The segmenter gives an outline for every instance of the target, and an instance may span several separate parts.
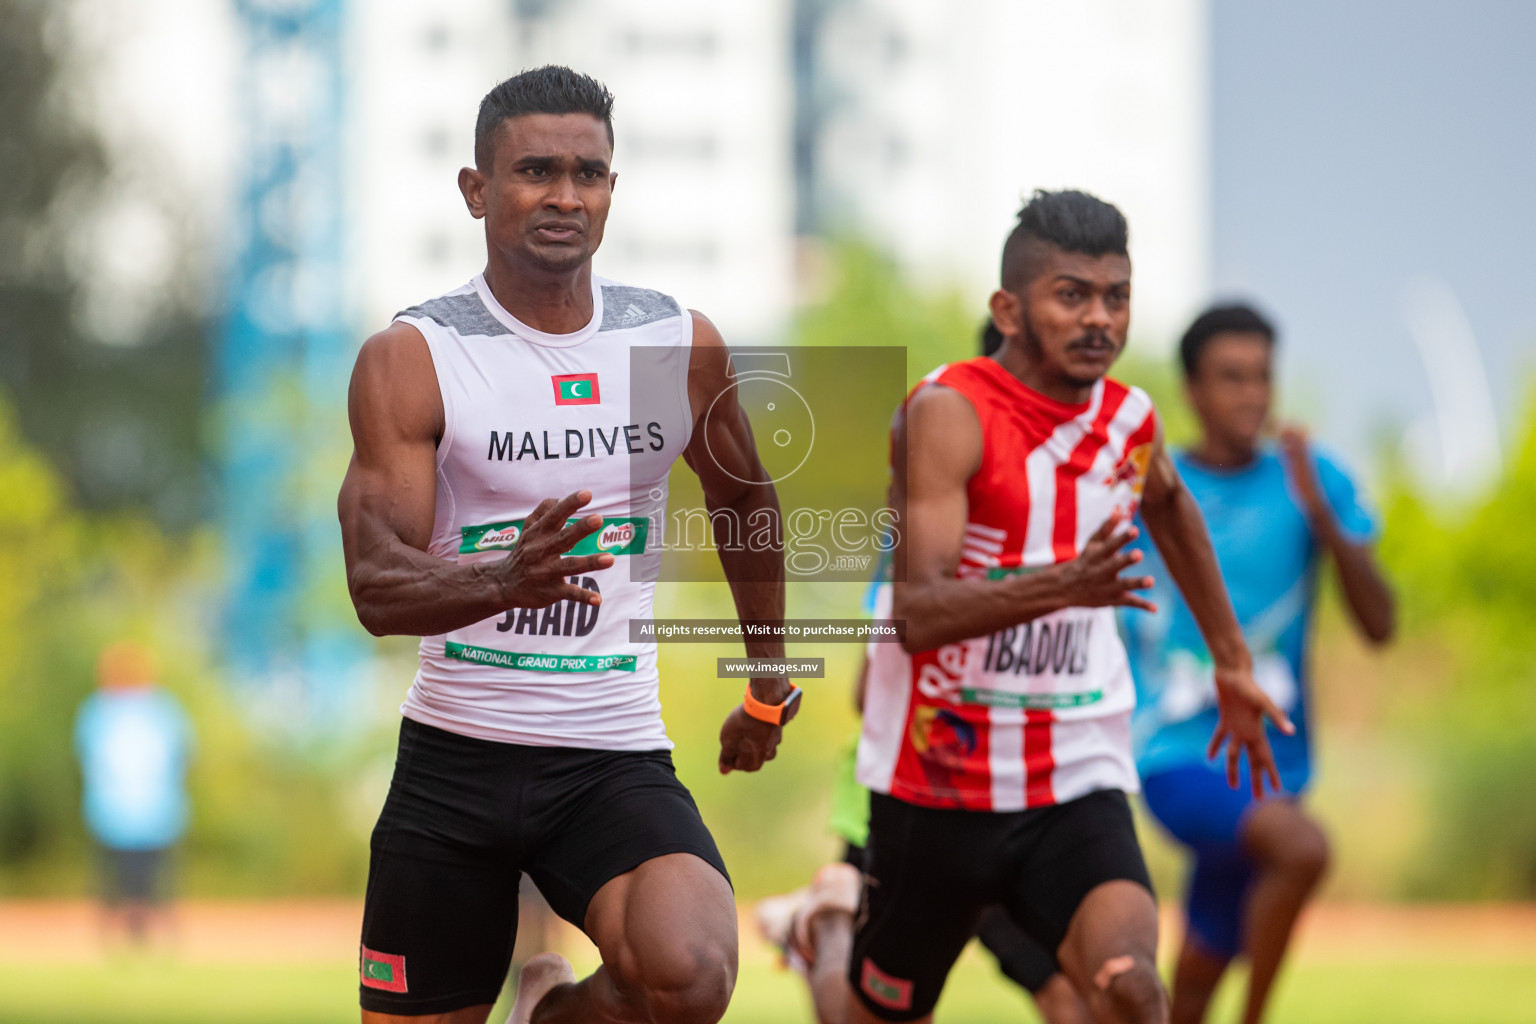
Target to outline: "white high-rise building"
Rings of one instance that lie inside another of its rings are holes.
[[[862,234],[893,254],[907,271],[941,284],[957,284],[980,301],[996,284],[1000,248],[1023,198],[1036,188],[1082,187],[1119,206],[1128,216],[1135,273],[1133,335],[1155,346],[1169,344],[1209,289],[1206,0],[947,0],[801,0],[816,23],[810,65],[799,68],[817,118],[809,198],[802,167],[801,202],[812,202],[817,229]]]
[[[472,135],[478,101],[493,84],[517,71],[545,63],[564,63],[603,81],[615,94],[615,159],[619,180],[605,238],[593,264],[599,274],[666,291],[710,316],[732,344],[779,341],[792,303],[793,207],[790,149],[792,111],[787,0],[677,0],[664,4],[638,4],[615,0],[564,0],[560,2],[477,0],[431,6],[399,0],[373,0],[353,7],[359,84],[350,100],[361,125],[358,203],[353,212],[365,305],[372,323],[380,323],[396,309],[456,285],[483,265],[482,227],[465,213],[455,182],[458,168],[472,160]]]
[[[456,184],[457,169],[472,161],[472,132],[478,100],[500,78],[544,62],[568,63],[605,81],[617,95],[615,168],[621,175],[606,240],[595,261],[599,273],[666,290],[712,316],[734,344],[780,340],[793,305],[795,232],[864,235],[893,254],[918,281],[959,286],[980,305],[995,282],[999,250],[1021,200],[1035,187],[1082,186],[1118,204],[1129,216],[1136,277],[1133,335],[1154,345],[1169,342],[1209,291],[1208,0],[732,0],[464,0],[434,6],[413,0],[369,0],[347,4],[348,263],[359,328],[376,331],[399,308],[459,284],[483,264],[483,230],[465,212]],[[132,18],[141,50],[187,52],[203,61],[198,76],[132,74],[138,92],[113,87],[168,153],[205,194],[226,194],[240,130],[228,69],[237,57],[228,11],[187,0],[92,0],[92,9]],[[177,81],[216,83],[201,92]]]

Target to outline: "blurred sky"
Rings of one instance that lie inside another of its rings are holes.
[[[1440,436],[1425,425],[1434,412],[1430,376],[1410,329],[1405,289],[1459,302],[1486,365],[1506,449],[1536,368],[1536,257],[1531,246],[1536,224],[1536,5],[1525,0],[1301,0],[1273,3],[1212,2],[1213,284],[1218,295],[1250,295],[1274,313],[1283,331],[1285,379],[1293,406],[1314,412],[1318,425],[1358,463],[1408,430],[1409,454],[1431,480]],[[1477,388],[1468,387],[1446,430],[1480,436]],[[1430,327],[1437,347],[1453,345],[1454,329]]]

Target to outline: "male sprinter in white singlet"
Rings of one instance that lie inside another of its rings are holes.
[[[1134,689],[1114,620],[1113,606],[1150,607],[1137,593],[1153,581],[1121,574],[1141,557],[1125,550],[1137,504],[1215,657],[1220,716],[1213,745],[1225,741],[1231,774],[1246,749],[1256,786],[1277,782],[1262,719],[1291,726],[1258,687],[1201,518],[1162,449],[1155,412],[1146,394],[1104,376],[1126,342],[1131,279],[1125,219],[1116,208],[1080,191],[1036,192],[1004,246],[1001,281],[990,308],[1005,341],[997,354],[940,367],[920,384],[893,425],[893,507],[905,509],[896,547],[892,612],[907,623],[906,656],[872,644],[857,777],[872,790],[864,896],[849,962],[849,1021],[929,1019],[949,970],[987,906],[996,904],[1049,952],[1101,1022],[1166,1022],[1169,1005],[1155,966],[1157,913],[1125,794],[1138,788],[1128,732]]]
[[[580,983],[558,955],[535,956],[522,970],[513,1021],[714,1023],[725,1013],[737,969],[736,911],[724,864],[689,794],[675,776],[659,710],[656,646],[630,642],[629,620],[650,618],[670,468],[679,455],[698,473],[710,511],[778,524],[776,495],[759,462],[746,416],[735,402],[728,351],[711,322],[660,293],[599,279],[591,271],[613,194],[611,96],[599,82],[562,67],[542,67],[501,82],[479,106],[474,166],[458,179],[470,214],[485,221],[488,264],[470,283],[405,311],[361,348],[348,401],[355,451],[339,500],[350,589],[360,620],[372,633],[422,635],[418,672],[406,699],[394,780],[373,837],[360,960],[362,1019],[484,1023],[504,981],[514,943],[520,873],[528,873],[559,915],[584,929],[599,949],[604,965]],[[783,679],[756,680],[721,730],[720,770],[756,770],[773,755],[798,694]],[[780,550],[719,552],[742,619],[783,619],[783,568]],[[782,657],[782,643],[747,643],[749,657]]]

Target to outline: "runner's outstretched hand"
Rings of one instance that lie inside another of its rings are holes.
[[[1121,572],[1141,561],[1144,555],[1138,550],[1125,551],[1125,546],[1140,534],[1134,525],[1116,534],[1125,517],[1117,511],[1109,517],[1092,536],[1077,557],[1060,565],[1069,606],[1080,607],[1124,606],[1152,612],[1157,610],[1154,604],[1134,591],[1151,588],[1154,582],[1151,576],[1121,576]]]
[[[1279,432],[1279,442],[1288,474],[1305,513],[1314,521],[1328,514],[1329,506],[1319,478],[1315,460],[1305,428],[1295,425],[1287,425]]]
[[[591,491],[581,490],[558,500],[545,498],[527,518],[508,557],[491,564],[487,571],[500,578],[507,600],[507,607],[541,608],[566,599],[593,606],[601,603],[601,595],[570,583],[567,577],[608,567],[614,563],[614,555],[606,553],[571,557],[566,555],[578,542],[601,528],[603,517],[593,514],[568,523],[573,513],[591,501]]]
[[[1291,721],[1258,686],[1249,667],[1233,669],[1216,666],[1215,673],[1218,719],[1207,753],[1208,758],[1215,759],[1225,745],[1226,751],[1226,773],[1229,786],[1235,789],[1239,784],[1239,771],[1242,754],[1246,751],[1249,761],[1252,788],[1255,798],[1263,799],[1266,780],[1272,792],[1281,792],[1280,779],[1264,727],[1265,718],[1287,735],[1294,734],[1295,728]]]

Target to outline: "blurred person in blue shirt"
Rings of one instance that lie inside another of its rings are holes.
[[[155,914],[164,903],[169,853],[184,832],[189,809],[184,780],[192,733],[177,699],[156,685],[153,653],[139,645],[126,642],[108,647],[99,660],[100,688],[81,705],[75,724],[75,745],[83,775],[83,807],[85,822],[101,849],[105,919],[109,933],[117,927],[136,945],[146,941]]]
[[[1214,307],[1195,320],[1181,341],[1180,355],[1188,398],[1200,422],[1201,436],[1193,448],[1173,454],[1177,469],[1206,518],[1217,558],[1254,661],[1255,679],[1297,726],[1291,737],[1271,728],[1269,737],[1281,779],[1281,795],[1256,801],[1245,765],[1230,786],[1225,767],[1209,759],[1207,748],[1217,720],[1211,661],[1195,622],[1151,544],[1139,540],[1154,587],[1155,614],[1127,609],[1120,617],[1138,693],[1133,738],[1148,808],[1161,825],[1194,854],[1187,894],[1187,929],[1173,984],[1172,1022],[1202,1022],[1216,985],[1234,956],[1249,959],[1250,979],[1244,1021],[1259,1021],[1298,915],[1327,868],[1328,844],[1322,828],[1300,805],[1311,775],[1311,725],[1306,654],[1322,562],[1334,562],[1350,618],[1371,643],[1385,643],[1394,630],[1394,597],[1373,556],[1374,521],[1349,474],[1335,459],[1317,450],[1299,428],[1282,429],[1275,444],[1264,440],[1273,404],[1274,329],[1259,313],[1243,305]]]

